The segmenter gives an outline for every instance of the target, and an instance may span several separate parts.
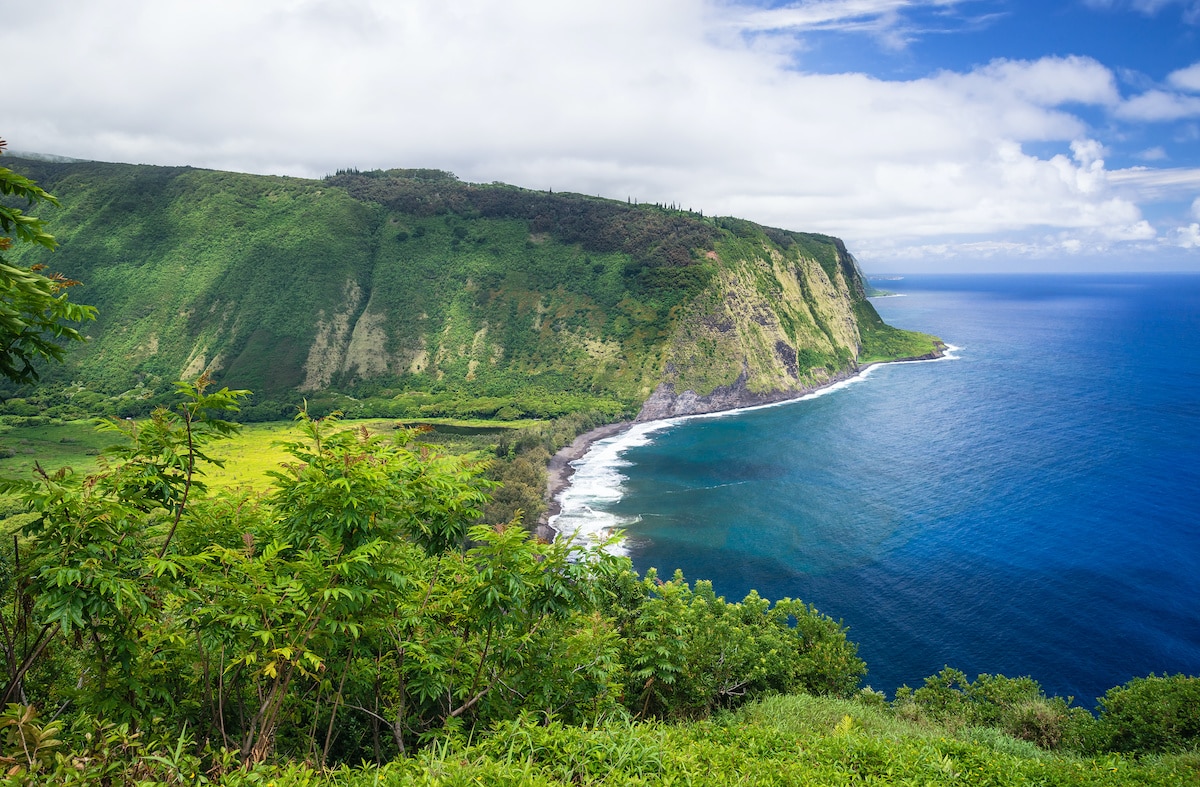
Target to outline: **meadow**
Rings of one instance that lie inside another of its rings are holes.
[[[120,442],[113,434],[97,431],[94,419],[67,420],[5,416],[0,419],[0,476],[28,479],[38,464],[48,472],[67,466],[80,475],[98,470],[103,449]],[[264,492],[272,483],[270,474],[290,459],[285,445],[302,440],[302,430],[295,420],[244,424],[234,436],[215,445],[212,456],[224,462],[224,467],[214,465],[204,468],[205,482],[213,489],[247,489]],[[540,420],[502,421],[475,419],[442,419],[402,420],[382,418],[340,420],[340,428],[382,436],[402,428],[422,430],[422,441],[435,444],[456,453],[493,451],[502,434],[545,424]]]

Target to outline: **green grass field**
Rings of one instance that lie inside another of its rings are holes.
[[[55,421],[44,424],[18,426],[0,423],[0,453],[13,454],[0,459],[0,476],[27,480],[34,471],[35,462],[48,472],[68,465],[77,473],[89,473],[97,468],[101,450],[118,442],[116,434],[97,432],[91,420]],[[302,440],[301,431],[293,421],[246,424],[232,439],[212,444],[211,455],[225,461],[224,468],[212,466],[205,468],[206,480],[210,487],[266,489],[270,484],[269,472],[290,459],[283,444]],[[502,432],[541,423],[537,421],[499,421],[448,419],[424,419],[418,422],[392,419],[348,419],[338,423],[345,429],[366,429],[373,434],[386,434],[405,426],[427,426],[433,430],[423,435],[421,440],[438,444],[455,453],[492,448]]]

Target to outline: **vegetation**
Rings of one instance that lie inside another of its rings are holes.
[[[23,200],[27,207],[40,203],[59,205],[57,200],[31,180],[4,167],[0,167],[0,198],[12,198],[0,201],[0,282],[0,377],[19,384],[35,382],[40,377],[33,363],[46,359],[62,360],[65,342],[82,340],[82,336],[66,322],[80,322],[94,318],[94,309],[70,302],[64,289],[78,283],[58,274],[44,274],[45,266],[38,263],[23,266],[10,263],[2,254],[13,247],[13,240],[53,250],[56,246],[55,238],[46,232],[42,220],[25,213],[10,202]],[[7,144],[0,139],[0,154]]]
[[[859,360],[863,363],[868,363],[909,358],[919,358],[927,356],[943,345],[934,337],[916,332],[897,329],[884,323],[869,302],[855,305],[855,314],[861,334],[863,350]]]
[[[316,407],[389,400],[417,416],[490,414],[498,422],[466,424],[465,450],[453,455],[432,442],[428,426],[345,429],[337,414],[301,409],[266,489],[214,484],[250,392],[216,387],[204,373],[167,396],[145,387],[108,394],[66,384],[6,402],[5,423],[52,440],[64,417],[93,407],[111,411],[99,424],[105,448],[81,441],[91,465],[50,471],[39,461],[25,477],[0,480],[0,492],[10,496],[0,549],[0,784],[192,785],[619,784],[806,784],[1185,785],[1200,780],[1200,679],[1180,675],[1138,678],[1105,694],[1095,716],[1043,691],[1032,678],[965,674],[949,668],[893,699],[859,686],[866,669],[844,627],[798,600],[720,599],[708,582],[634,574],[627,560],[565,541],[539,542],[518,525],[546,457],[580,431],[629,411],[611,396],[516,386],[460,409],[464,387],[361,390],[362,398],[326,394]],[[851,286],[853,263],[829,240],[772,230],[758,262],[744,264],[735,293],[789,287],[785,271]],[[598,245],[602,228],[627,217],[607,204],[597,215],[531,199],[533,225]],[[673,254],[697,243],[690,237],[647,254],[635,279],[664,304],[687,277],[652,272],[685,267]],[[380,200],[416,200],[417,217],[445,208],[428,194],[371,175],[353,188],[378,187]],[[836,333],[825,306],[806,298],[808,311],[780,311],[781,329],[799,338],[803,316],[832,341]],[[910,340],[868,320],[872,312],[856,305],[874,345],[892,352]],[[446,175],[421,171],[402,178],[436,184],[452,199],[463,196]],[[510,429],[525,405],[560,418]],[[825,364],[842,359],[833,340],[827,355],[808,347]],[[734,224],[721,231],[767,232]]]
[[[1198,678],[1139,678],[1104,695],[1097,717],[1043,692],[1034,680],[944,671],[894,699],[858,687],[866,668],[841,626],[800,601],[720,600],[709,583],[633,575],[625,558],[534,540],[511,524],[476,524],[492,486],[467,458],[447,456],[406,429],[378,434],[300,415],[304,438],[287,446],[292,460],[265,494],[214,492],[204,486],[221,442],[239,429],[228,419],[245,392],[209,389],[201,379],[146,422],[111,420],[106,431],[126,443],[101,455],[96,472],[81,478],[67,471],[4,484],[31,512],[6,521],[18,537],[4,555],[0,620],[7,709],[0,719],[9,783],[265,783],[288,785],[497,781],[512,783],[843,783],[878,780],[936,783],[1183,785],[1200,777]],[[505,436],[531,441],[545,426]]]
[[[297,419],[304,436],[286,446],[292,463],[277,471],[266,493],[224,492],[206,488],[221,445],[240,429],[229,419],[245,392],[210,389],[202,380],[178,386],[178,400],[143,422],[113,419],[102,428],[124,443],[101,454],[96,471],[82,478],[66,470],[2,483],[27,509],[4,523],[16,537],[3,554],[0,642],[7,709],[0,719],[11,783],[193,784],[206,777],[230,784],[400,784],[481,779],[530,784],[691,782],[852,783],[874,779],[1011,784],[1186,784],[1200,776],[1200,708],[1197,678],[1152,676],[1109,691],[1097,717],[1041,691],[1035,680],[944,671],[894,699],[858,687],[866,668],[841,625],[799,601],[723,600],[706,583],[635,575],[624,558],[529,538],[524,529],[482,514],[494,486],[471,459],[444,454],[410,430],[341,429],[336,417]],[[502,435],[507,450],[567,436],[543,425]]]
[[[1135,754],[1195,751],[1200,735],[1200,678],[1180,675],[1136,678],[1121,686],[1110,689],[1100,700],[1100,720],[1091,734],[1090,747],[1096,750],[1108,750]]]
[[[532,712],[571,723],[593,723],[612,716],[691,717],[772,691],[812,690],[835,695],[852,692],[863,669],[841,626],[797,602],[766,603],[754,596],[735,606],[713,596],[708,586],[634,578],[626,561],[561,542],[546,545],[504,522],[478,525],[490,485],[467,460],[438,453],[403,429],[387,438],[360,431],[337,431],[335,419],[300,418],[308,439],[288,446],[295,463],[277,473],[269,494],[207,493],[204,471],[214,460],[213,442],[238,430],[220,415],[234,411],[244,392],[208,390],[204,379],[178,388],[181,400],[143,422],[111,421],[104,428],[127,439],[124,445],[106,452],[93,475],[38,472],[36,480],[3,482],[30,510],[8,555],[3,620],[4,702],[56,710],[65,737],[71,730],[98,733],[108,724],[167,740],[191,733],[248,764],[276,756],[322,762],[385,760],[415,748],[436,730],[487,726]],[[717,629],[729,637],[726,659],[713,646]],[[718,675],[708,676],[716,657],[722,665]]]
[[[852,367],[861,351],[851,306],[873,315],[860,274],[841,242],[827,236],[790,232],[666,207],[527,190],[501,184],[466,184],[445,173],[417,170],[346,172],[318,181],[164,167],[22,161],[28,175],[72,198],[60,207],[48,206],[59,236],[58,266],[80,281],[79,294],[100,309],[86,342],[67,353],[63,367],[47,369],[41,387],[0,389],[3,398],[58,397],[51,408],[88,398],[124,417],[142,417],[171,397],[171,381],[207,374],[217,383],[257,392],[237,416],[244,421],[287,420],[305,398],[314,416],[337,410],[353,417],[543,419],[575,412],[605,411],[612,420],[630,416],[662,381],[703,393],[733,382],[745,367],[750,390],[798,390]],[[888,347],[862,341],[871,358],[883,357]],[[37,250],[19,250],[22,264],[39,264]]]

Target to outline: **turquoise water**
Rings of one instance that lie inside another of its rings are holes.
[[[566,529],[627,528],[626,550],[638,570],[681,568],[689,579],[711,578],[719,593],[738,600],[753,587],[769,598],[798,597],[846,623],[870,670],[865,682],[890,693],[950,665],[974,674],[1032,675],[1050,692],[1074,696],[1088,708],[1107,688],[1148,672],[1200,672],[1200,276],[917,276],[877,283],[904,296],[874,300],[879,312],[892,325],[935,333],[957,348],[950,360],[876,367],[864,377],[813,399],[733,414],[649,425],[600,444],[581,462],[558,524]]]

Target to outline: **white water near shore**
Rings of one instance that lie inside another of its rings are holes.
[[[868,378],[871,372],[881,364],[872,364],[865,367],[856,375],[795,399],[711,413],[699,414],[639,423],[618,434],[595,441],[581,458],[570,463],[574,472],[565,488],[555,497],[560,507],[558,513],[550,518],[549,525],[563,537],[572,538],[581,546],[590,546],[606,539],[616,532],[636,523],[637,519],[623,518],[604,510],[622,500],[625,492],[623,484],[627,479],[621,470],[633,464],[622,457],[629,449],[651,444],[656,434],[693,419],[723,418],[754,410],[790,405],[824,396]],[[946,345],[945,355],[936,359],[889,362],[893,364],[927,363],[958,359],[958,346]],[[615,554],[628,554],[622,541],[609,549]]]

